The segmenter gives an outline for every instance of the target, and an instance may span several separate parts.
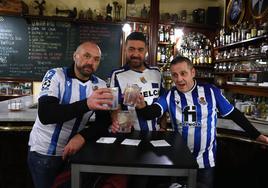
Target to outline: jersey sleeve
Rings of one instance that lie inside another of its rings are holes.
[[[213,90],[216,101],[217,108],[219,112],[223,117],[228,115],[229,114],[233,111],[234,107],[223,95],[219,88],[217,88],[214,86],[212,86],[212,90]]]
[[[59,98],[59,84],[58,77],[59,71],[58,73],[57,69],[52,69],[48,71],[47,72],[44,77],[42,81],[42,84],[40,93],[39,98],[45,96],[52,96],[58,98]]]
[[[162,95],[158,98],[158,100],[153,104],[158,104],[156,105],[160,106],[161,110],[161,117],[168,108],[167,99],[167,93]]]

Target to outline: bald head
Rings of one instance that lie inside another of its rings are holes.
[[[79,45],[74,53],[73,57],[75,64],[75,73],[78,78],[82,80],[88,80],[92,74],[96,71],[99,65],[101,57],[101,51],[98,45],[90,40]]]
[[[101,51],[99,47],[95,42],[91,41],[88,41],[81,43],[77,48],[75,52],[76,53],[80,53],[78,52],[87,48],[95,48],[99,50],[100,55],[101,55]]]

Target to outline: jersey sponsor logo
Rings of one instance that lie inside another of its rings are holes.
[[[202,125],[198,122],[197,123],[197,119],[196,106],[186,106],[183,110],[182,114],[183,116],[183,123],[182,121],[181,126],[191,126],[195,127],[200,126]]]
[[[144,97],[148,97],[157,96],[158,98],[159,94],[159,90],[157,89],[158,90],[154,89],[156,90],[143,91],[142,94]]]
[[[199,104],[204,105],[208,104],[207,103],[204,97],[200,97],[198,100]]]
[[[187,127],[201,127],[201,123],[199,122],[187,123],[189,122],[183,122],[179,124],[180,126]]]

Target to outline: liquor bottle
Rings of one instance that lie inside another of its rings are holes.
[[[162,72],[164,85],[165,89],[169,90],[170,88],[171,90],[172,82],[170,70],[170,62],[167,62],[162,68]]]
[[[166,63],[166,51],[165,47],[162,47],[161,50],[161,59],[160,57],[161,61],[160,59],[161,63]]]
[[[204,51],[202,48],[200,51],[199,62],[199,64],[202,65],[205,63],[204,60],[205,62]]]
[[[164,27],[164,41],[166,42],[170,42],[169,28],[169,26],[165,26],[167,27]]]
[[[159,42],[163,42],[164,40],[164,26],[160,26],[159,29]]]
[[[161,60],[161,48],[162,47],[158,46],[157,51],[157,62],[160,62]]]
[[[246,38],[247,26],[246,22],[243,22],[242,26],[241,24],[241,30],[240,31],[241,35],[240,33],[241,37],[240,38],[242,39],[240,40],[245,40]]]
[[[251,38],[258,36],[257,35],[257,31],[256,24],[254,23],[251,28]]]
[[[174,27],[171,26],[169,33],[170,39],[171,44],[175,44],[176,43],[175,38],[175,34]]]
[[[220,38],[219,36],[220,46],[226,45],[225,44],[225,31],[223,27],[220,31]]]
[[[209,48],[207,51],[207,62],[208,64],[212,64],[212,59],[211,50]]]

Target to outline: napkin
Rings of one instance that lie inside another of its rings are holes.
[[[141,140],[133,139],[126,139],[120,144],[125,145],[127,145],[138,146]]]
[[[114,137],[101,137],[95,142],[100,143],[110,144],[115,143],[113,142],[117,139]]]
[[[169,143],[164,140],[153,140],[155,141],[150,141],[151,144],[155,147],[162,147],[171,146]]]

